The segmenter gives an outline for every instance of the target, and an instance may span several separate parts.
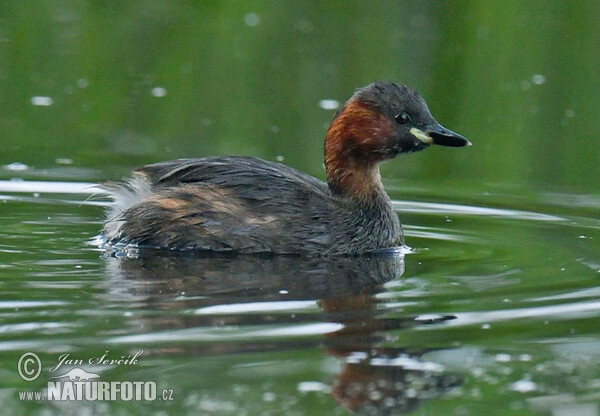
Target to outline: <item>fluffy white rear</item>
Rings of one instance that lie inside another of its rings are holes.
[[[151,196],[151,185],[146,176],[140,173],[134,173],[132,178],[127,179],[125,183],[119,184],[111,183],[103,185],[103,188],[115,201],[109,206],[103,232],[107,241],[118,239],[120,233],[120,229],[124,223],[123,217],[123,213],[138,203]]]

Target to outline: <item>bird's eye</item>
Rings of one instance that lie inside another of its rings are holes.
[[[399,124],[405,124],[410,122],[411,120],[410,116],[405,112],[403,112],[398,114],[394,117],[396,122]]]

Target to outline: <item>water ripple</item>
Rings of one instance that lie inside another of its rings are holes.
[[[398,212],[407,212],[423,214],[449,215],[451,214],[507,218],[523,220],[542,221],[548,222],[567,221],[567,219],[557,216],[526,211],[508,209],[490,208],[466,205],[406,201],[392,200],[394,207]]]
[[[553,305],[537,307],[499,310],[455,313],[456,319],[447,323],[446,326],[466,326],[480,324],[488,324],[491,322],[502,322],[515,319],[532,318],[542,318],[546,319],[552,317],[556,319],[570,319],[600,316],[600,301],[587,302],[573,303],[561,305]],[[421,329],[426,329],[426,326]]]

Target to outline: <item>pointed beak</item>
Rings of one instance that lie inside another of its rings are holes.
[[[468,139],[444,127],[437,123],[426,126],[423,130],[413,127],[410,131],[413,135],[426,144],[433,144],[445,146],[456,147],[471,146],[472,144]]]

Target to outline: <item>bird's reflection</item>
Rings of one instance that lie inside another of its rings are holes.
[[[135,307],[148,311],[212,310],[217,313],[179,314],[175,313],[145,314],[137,324],[153,331],[234,325],[238,327],[258,325],[279,325],[309,323],[337,323],[341,328],[325,335],[319,341],[309,340],[304,344],[321,344],[327,353],[338,358],[342,363],[341,371],[331,385],[332,396],[340,405],[358,414],[379,415],[406,413],[418,407],[423,400],[433,398],[462,383],[460,377],[444,370],[442,366],[421,360],[421,356],[432,349],[425,347],[408,350],[402,347],[382,348],[387,332],[427,324],[440,324],[453,317],[445,316],[424,322],[413,316],[385,318],[383,305],[375,295],[383,291],[386,282],[399,278],[404,273],[404,255],[397,250],[367,256],[336,258],[305,258],[278,256],[209,256],[193,254],[171,254],[137,250],[126,253],[107,254],[106,261],[111,278],[109,295],[112,301],[119,297]],[[301,344],[296,339],[240,343],[227,342],[178,347],[159,350],[160,354],[221,354],[298,348]],[[292,302],[312,301],[318,305],[319,313],[272,314],[267,306],[262,313],[218,313],[242,305],[268,305],[283,301]]]

